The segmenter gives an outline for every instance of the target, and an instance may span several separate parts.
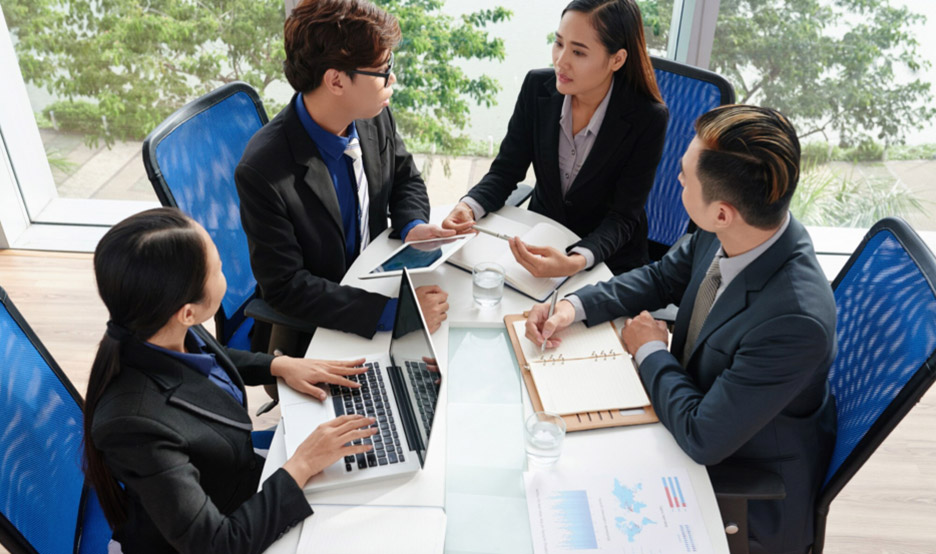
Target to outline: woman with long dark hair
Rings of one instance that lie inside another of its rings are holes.
[[[300,445],[295,454],[257,490],[263,459],[254,452],[243,384],[273,383],[273,376],[282,376],[291,387],[322,399],[326,394],[313,384],[325,382],[357,387],[344,376],[363,372],[358,362],[330,362],[255,354],[222,347],[199,325],[213,316],[227,288],[217,249],[204,229],[177,209],[159,208],[139,213],[115,225],[101,240],[93,257],[98,290],[111,318],[93,364],[85,402],[85,470],[123,552],[261,552],[288,529],[313,513],[301,490],[309,478],[342,457],[367,451],[366,446],[344,446],[356,439],[373,435],[372,420],[358,416],[343,416],[320,426]]]
[[[573,0],[563,11],[552,50],[553,68],[534,70],[527,74],[498,154],[487,173],[454,208],[442,226],[466,233],[484,214],[500,209],[533,163],[536,181],[529,208],[561,223],[583,238],[565,251],[525,244],[516,238],[509,242],[517,261],[537,277],[571,275],[604,261],[615,274],[647,263],[647,219],[644,209],[662,152],[668,113],[660,95],[646,46],[641,15],[635,0]]]

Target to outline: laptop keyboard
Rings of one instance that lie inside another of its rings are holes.
[[[424,362],[405,361],[405,366],[409,375],[411,382],[415,388],[417,403],[419,412],[428,436],[431,428],[437,396],[437,388],[433,377],[428,371]]]
[[[348,473],[356,468],[360,470],[370,467],[384,466],[406,461],[403,454],[402,442],[394,425],[395,419],[382,376],[382,371],[378,363],[367,362],[363,365],[369,370],[363,374],[346,376],[350,380],[360,383],[361,387],[357,389],[335,385],[329,385],[335,410],[337,416],[348,414],[358,414],[378,420],[370,427],[377,427],[380,431],[371,437],[354,440],[353,444],[373,444],[373,448],[370,452],[345,457],[345,468]]]

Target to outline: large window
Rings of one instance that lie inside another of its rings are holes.
[[[803,175],[793,207],[794,213],[809,225],[866,228],[885,215],[898,215],[908,220],[918,231],[936,231],[936,187],[932,186],[936,168],[936,123],[932,87],[936,79],[936,35],[926,31],[936,20],[936,3],[924,0],[721,0],[710,68],[728,77],[735,86],[739,102],[759,104],[779,109],[794,120],[804,149]]]
[[[116,2],[103,11],[101,1],[5,0],[0,25],[0,78],[6,84],[0,91],[0,171],[1,223],[8,241],[33,224],[65,224],[101,228],[156,201],[139,158],[141,139],[172,111],[203,92],[230,80],[245,79],[258,89],[271,116],[290,99],[291,90],[281,77],[283,0],[236,0],[207,4],[184,0],[163,0],[153,3]],[[793,208],[810,225],[865,228],[885,214],[906,217],[918,230],[936,230],[936,189],[927,180],[936,170],[936,120],[931,85],[936,78],[936,35],[924,32],[926,22],[936,20],[936,5],[926,0],[639,0],[651,53],[705,66],[729,77],[741,101],[777,107],[793,119],[803,139],[805,158],[802,188]],[[488,0],[435,2],[428,0],[377,0],[400,18],[405,38],[397,57],[400,83],[392,103],[408,143],[425,172],[434,204],[453,202],[483,174],[504,133],[526,71],[550,65],[549,39],[568,0]],[[72,238],[94,231],[72,228],[65,233]]]
[[[292,91],[281,76],[283,16],[296,0],[230,0],[208,4],[186,0],[158,0],[146,3],[92,0],[4,0],[0,32],[1,80],[12,85],[2,87],[1,149],[9,169],[0,176],[0,199],[5,206],[0,221],[7,241],[17,246],[88,249],[107,226],[131,213],[157,203],[139,157],[142,139],[166,116],[186,102],[225,82],[243,79],[258,89],[271,116],[289,101]],[[550,37],[568,0],[478,0],[473,2],[422,0],[375,0],[400,18],[404,39],[397,53],[399,86],[392,103],[399,123],[427,178],[433,204],[453,202],[483,174],[504,133],[526,71],[550,65]],[[640,0],[646,18],[648,42],[657,56],[673,50],[668,38],[675,0]],[[676,0],[678,15],[699,0]],[[56,224],[71,225],[60,234],[65,240],[56,239]]]

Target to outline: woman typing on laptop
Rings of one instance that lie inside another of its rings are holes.
[[[199,325],[213,316],[227,288],[217,250],[204,228],[174,208],[160,208],[134,215],[113,227],[100,241],[93,257],[99,293],[111,316],[92,368],[85,403],[85,470],[123,552],[262,552],[284,532],[313,513],[301,489],[311,477],[344,456],[367,452],[371,446],[344,446],[375,433],[374,420],[357,415],[343,416],[322,424],[304,440],[293,456],[257,490],[263,461],[253,450],[243,385],[270,382],[278,375],[295,389],[323,400],[326,393],[313,384],[323,382],[352,387],[360,386],[344,377],[364,372],[358,362],[327,362],[257,354],[223,348]]]

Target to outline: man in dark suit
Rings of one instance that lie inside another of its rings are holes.
[[[578,319],[590,325],[629,315],[621,337],[634,358],[658,416],[686,453],[699,463],[754,467],[779,474],[786,488],[785,500],[750,502],[748,519],[753,551],[806,553],[812,541],[814,502],[822,482],[834,442],[835,407],[827,385],[827,372],[836,352],[834,299],[804,227],[789,214],[788,207],[798,181],[800,150],[795,131],[785,117],[772,110],[748,106],[724,106],[702,116],[696,123],[697,134],[682,160],[683,203],[700,231],[659,262],[582,289],[559,303],[551,319],[545,306],[535,306],[528,321],[527,336],[538,342]],[[669,350],[667,327],[646,313],[672,303],[680,305]],[[548,340],[552,347],[560,342],[558,337]]]
[[[388,105],[394,81],[392,48],[401,40],[396,19],[365,0],[307,0],[296,7],[285,23],[285,75],[297,93],[283,110],[251,139],[235,172],[243,226],[248,238],[252,268],[263,298],[276,310],[319,326],[367,336],[392,327],[396,299],[338,283],[364,247],[387,228],[388,210],[395,235],[408,241],[454,235],[428,223],[429,203],[425,185],[399,134]],[[445,319],[447,295],[437,286],[416,289],[420,304],[432,331]]]

